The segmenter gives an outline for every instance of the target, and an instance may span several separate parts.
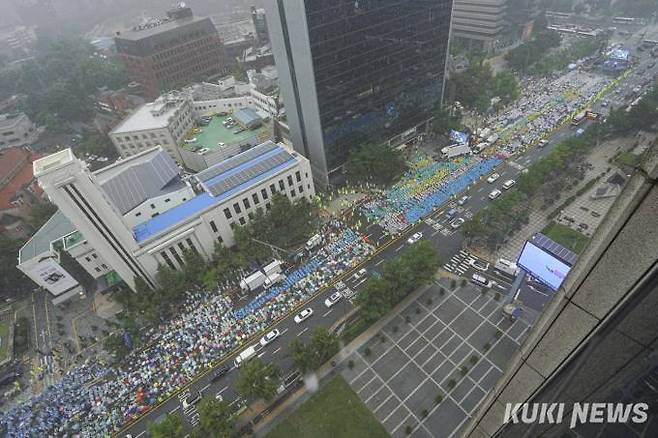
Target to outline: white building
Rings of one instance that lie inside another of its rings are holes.
[[[170,93],[159,97],[153,102],[145,104],[137,109],[127,117],[109,133],[109,137],[122,157],[128,157],[160,145],[179,163],[183,163],[178,147],[183,141],[186,135],[194,126],[194,113],[189,99],[176,93]]]
[[[28,116],[23,113],[16,113],[14,114],[0,114],[0,149],[12,147],[28,146],[36,140],[40,133],[35,124],[30,120]]]
[[[43,254],[52,254],[51,242],[80,233],[73,244],[65,245],[66,249],[76,249],[77,245],[85,246],[89,250],[69,251],[93,277],[115,272],[133,289],[138,276],[153,288],[158,265],[179,269],[182,263],[185,249],[197,251],[205,258],[211,258],[216,243],[233,246],[235,227],[247,224],[259,209],[268,210],[273,194],[279,191],[293,201],[305,198],[309,201],[315,192],[308,160],[284,146],[268,141],[209,168],[184,181],[178,173],[178,167],[160,147],[137,154],[93,173],[68,149],[35,161],[34,173],[41,187],[60,210],[51,220],[60,224],[57,230],[43,229],[36,233],[38,241],[30,242],[21,250],[19,268],[39,284],[44,285],[43,272],[57,271],[65,278],[66,272],[42,262]]]

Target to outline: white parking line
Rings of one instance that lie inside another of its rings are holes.
[[[305,333],[308,329],[308,327],[304,328],[301,332],[296,335],[297,336],[299,337],[300,336]]]
[[[138,438],[146,433],[145,429],[144,432],[143,430],[140,434],[136,435],[136,437],[134,438]]]
[[[280,351],[281,349],[281,347],[279,347],[272,352],[273,355]]]
[[[282,332],[280,333],[281,335],[285,334],[288,330],[288,328],[286,328],[280,331]]]
[[[399,252],[400,250],[404,248],[404,245],[402,245],[396,249],[395,248],[395,252]]]
[[[379,261],[375,263],[375,266],[379,266],[381,264],[386,260],[384,259],[383,259],[379,260]]]
[[[229,388],[228,387],[227,385],[226,387],[225,387],[218,392],[217,394],[221,394],[222,393]]]
[[[334,309],[330,309],[321,316],[324,317],[325,317],[330,314],[333,310]]]
[[[170,410],[169,413],[171,414],[175,412],[179,409],[179,406],[176,406],[176,407]]]
[[[260,358],[267,352],[265,351],[261,352],[263,353],[258,354],[258,356],[256,357]]]
[[[432,233],[432,237],[433,236],[439,233],[441,231],[440,229],[435,231]]]
[[[207,385],[202,388],[201,388],[199,392],[202,392],[207,389],[210,385],[211,384],[207,384]]]

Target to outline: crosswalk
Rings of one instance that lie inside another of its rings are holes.
[[[525,166],[521,165],[523,164],[518,163],[515,161],[508,161],[508,163],[511,167],[516,168],[516,169],[521,171],[525,169]]]
[[[463,250],[461,250],[456,254],[444,265],[444,269],[452,273],[459,275],[463,275],[470,267],[469,262],[473,257],[467,252]]]

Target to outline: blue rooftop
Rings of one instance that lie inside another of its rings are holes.
[[[250,186],[255,185],[268,178],[294,165],[296,160],[287,150],[271,142],[266,142],[236,156],[215,165],[196,175],[197,178],[206,192],[201,194],[134,227],[132,231],[137,242],[143,242],[165,231],[174,226],[198,215],[209,208],[226,200]]]

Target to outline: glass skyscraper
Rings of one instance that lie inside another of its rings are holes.
[[[414,134],[416,127],[426,122],[442,97],[451,16],[452,0],[266,0],[266,10],[286,113],[294,147],[310,159],[316,179],[321,183],[327,184],[338,175],[351,149],[366,141],[386,141],[395,136]]]

